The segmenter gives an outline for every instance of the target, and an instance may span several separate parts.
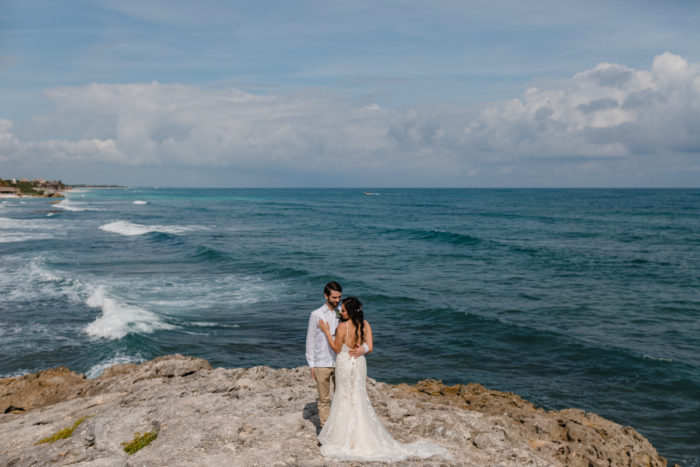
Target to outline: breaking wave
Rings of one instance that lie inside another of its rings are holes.
[[[91,367],[85,374],[88,379],[93,379],[98,377],[108,368],[117,364],[136,363],[143,363],[146,359],[140,354],[133,356],[127,355],[122,353],[118,353],[113,357],[107,360],[101,362]]]
[[[93,207],[89,207],[84,203],[74,202],[67,199],[63,199],[60,203],[55,204],[55,206],[68,211],[99,211],[99,209]]]
[[[99,317],[85,328],[86,333],[96,338],[119,339],[131,333],[151,333],[157,330],[167,330],[172,329],[176,327],[163,321],[158,315],[136,306],[130,305],[113,298],[107,296],[103,287],[99,285],[85,302],[89,307],[102,309]]]
[[[186,232],[200,229],[200,227],[194,226],[182,226],[172,225],[168,226],[162,225],[146,225],[138,224],[127,221],[117,221],[100,226],[100,229],[106,232],[114,233],[126,236],[131,236],[142,235],[153,232],[157,232],[178,235],[182,234]]]

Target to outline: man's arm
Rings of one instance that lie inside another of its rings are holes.
[[[373,350],[374,345],[373,342],[373,335],[371,327],[369,323],[370,322],[365,321],[365,327],[366,337],[364,346],[367,346],[367,353],[371,353]]]
[[[315,377],[313,367],[315,363],[314,360],[314,340],[317,324],[313,312],[309,319],[306,341],[306,350],[305,354],[308,366],[311,367],[311,373],[315,380]]]
[[[370,352],[369,346],[365,343],[363,343],[363,344],[354,348],[349,350],[349,355],[354,358],[357,358]]]

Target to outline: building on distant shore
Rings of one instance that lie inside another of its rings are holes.
[[[0,195],[4,197],[25,196],[52,198],[50,197],[63,197],[62,191],[71,189],[59,180],[54,180],[36,179],[32,181],[28,181],[24,178],[20,179],[18,183],[16,179],[0,179]]]

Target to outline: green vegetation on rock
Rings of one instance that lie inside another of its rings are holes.
[[[129,455],[133,454],[149,444],[158,437],[158,432],[154,431],[150,431],[143,434],[137,432],[133,440],[129,442],[124,442],[120,444],[124,447],[124,451],[128,453]]]
[[[62,429],[56,432],[50,436],[42,439],[35,444],[53,443],[59,440],[69,438],[73,433],[88,416],[85,416],[75,421],[73,425]]]

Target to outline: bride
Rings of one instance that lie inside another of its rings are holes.
[[[446,458],[451,457],[446,449],[430,442],[422,441],[407,444],[395,441],[382,424],[372,406],[366,391],[366,360],[364,356],[353,358],[348,353],[349,349],[367,343],[371,352],[373,347],[372,330],[369,323],[364,318],[362,304],[355,296],[343,299],[341,315],[343,320],[337,328],[335,339],[331,336],[328,323],[319,319],[319,326],[325,335],[330,345],[337,354],[335,374],[336,389],[333,398],[329,417],[319,435],[321,445],[321,452],[325,457],[338,461],[375,461],[396,462],[412,457],[426,458],[436,455]]]

